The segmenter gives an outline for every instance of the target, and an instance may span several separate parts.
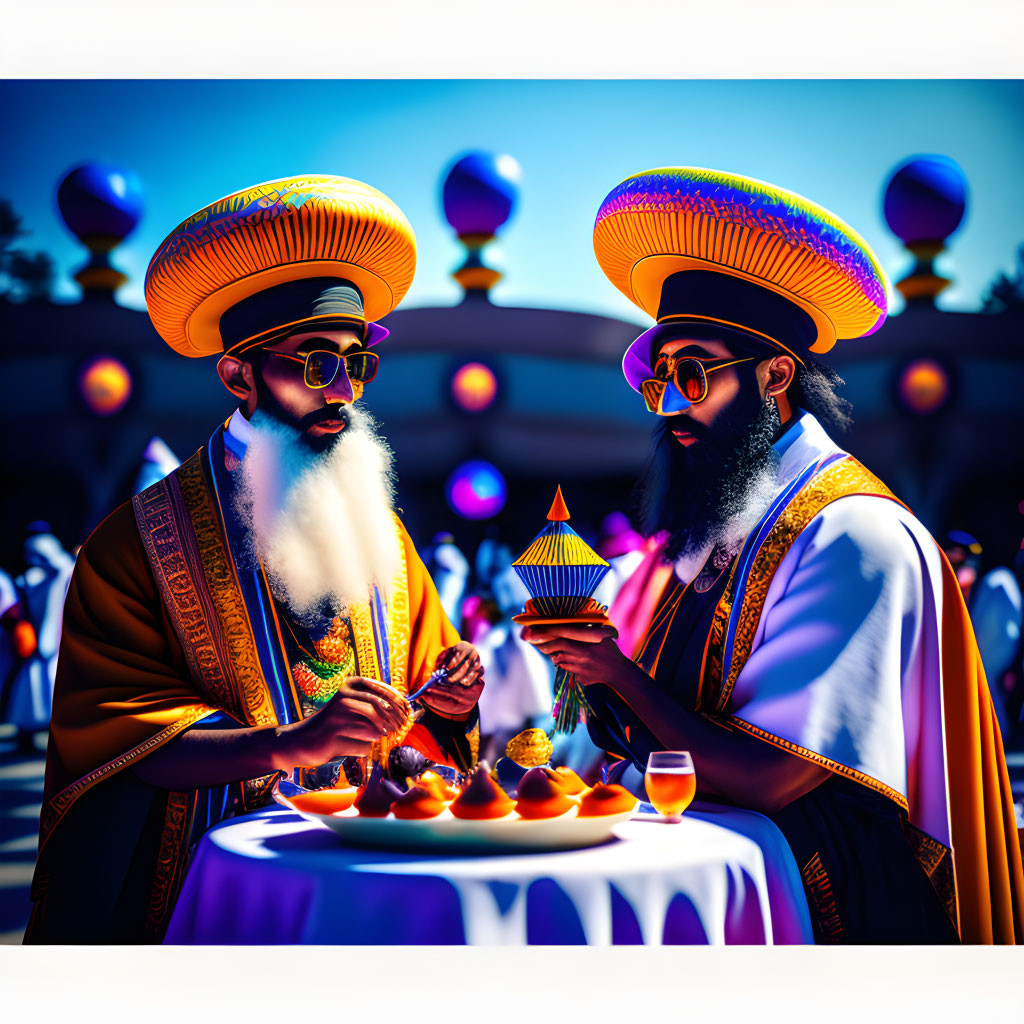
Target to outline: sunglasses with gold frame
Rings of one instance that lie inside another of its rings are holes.
[[[706,399],[708,392],[707,374],[720,369],[756,360],[753,356],[739,359],[711,360],[690,356],[660,356],[654,367],[655,377],[641,381],[641,394],[649,411],[660,414],[663,395],[671,382],[688,404],[698,404]]]

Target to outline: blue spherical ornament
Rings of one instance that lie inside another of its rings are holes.
[[[97,162],[87,162],[74,167],[63,178],[58,188],[57,201],[62,216],[69,229],[80,238],[99,235],[122,239],[132,231],[140,219],[143,211],[142,187],[138,176],[131,171],[109,164]]]
[[[443,203],[445,216],[458,235],[473,234],[491,235],[510,218],[516,201],[522,171],[513,157],[481,151],[473,151],[459,159],[448,173],[443,186]]]
[[[909,159],[893,173],[886,189],[884,201],[884,215],[891,230],[907,244],[944,241],[959,226],[966,208],[967,182],[963,171],[955,161],[943,155],[925,155]]]

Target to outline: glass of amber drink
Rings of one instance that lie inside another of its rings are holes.
[[[651,803],[667,822],[676,823],[682,820],[682,814],[693,799],[696,789],[696,779],[690,754],[685,751],[657,751],[650,753],[645,776],[645,788]]]

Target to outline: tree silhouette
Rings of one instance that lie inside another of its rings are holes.
[[[55,279],[55,267],[53,259],[46,252],[38,251],[30,254],[19,251],[12,251],[8,273],[15,284],[14,292],[20,301],[38,301],[48,298]]]
[[[990,287],[982,308],[983,313],[998,313],[1014,307],[1024,305],[1024,243],[1017,248],[1017,264],[1015,273],[1011,278],[1001,272]]]
[[[5,253],[11,246],[16,238],[30,233],[21,227],[21,218],[15,213],[12,203],[8,200],[0,198],[0,251]]]
[[[15,211],[12,202],[0,198],[0,294],[17,301],[38,301],[48,298],[55,279],[55,263],[47,253],[40,251],[30,252],[13,247],[17,240],[31,233],[23,228],[21,218]]]

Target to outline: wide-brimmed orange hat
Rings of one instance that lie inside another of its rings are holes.
[[[146,272],[145,293],[150,318],[161,337],[180,354],[194,357],[220,353],[276,329],[329,328],[345,322],[369,324],[387,315],[405,296],[415,274],[416,250],[413,229],[399,207],[382,192],[354,179],[330,175],[308,175],[272,181],[236,192],[200,210],[176,228],[159,247]],[[379,328],[367,338],[370,344],[386,332]]]

